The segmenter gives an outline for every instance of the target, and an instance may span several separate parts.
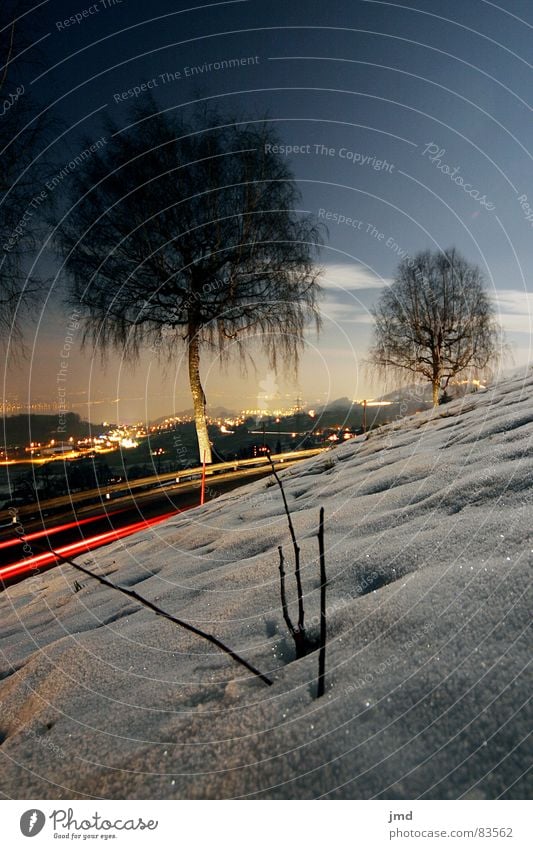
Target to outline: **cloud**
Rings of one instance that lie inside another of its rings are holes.
[[[324,298],[322,302],[322,312],[326,319],[335,323],[369,325],[372,321],[370,309],[381,289],[390,282],[376,273],[361,264],[356,262],[348,264],[334,263],[324,265],[324,273],[320,281],[324,291]]]
[[[355,262],[348,264],[335,263],[323,265],[324,273],[320,279],[321,284],[325,290],[336,289],[342,289],[346,291],[373,290],[380,289],[387,285],[392,281],[388,278],[383,278],[363,265]]]
[[[334,263],[325,265],[321,283],[324,290],[323,311],[331,320],[341,323],[369,324],[373,322],[369,309],[375,302],[381,289],[392,283],[392,278],[385,278],[355,261],[348,264]],[[533,334],[533,293],[522,290],[510,289],[495,289],[493,295],[497,316],[504,330],[511,333]]]
[[[504,330],[509,332],[531,334],[533,327],[533,293],[521,290],[508,289],[510,290],[497,289],[493,296],[498,318]]]
[[[332,322],[335,324],[345,324],[368,325],[373,324],[373,318],[369,311],[362,306],[355,304],[350,305],[348,308],[344,305],[335,303],[324,306],[323,313],[323,317],[326,322]]]

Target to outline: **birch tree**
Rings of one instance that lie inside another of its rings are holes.
[[[501,332],[495,320],[494,309],[484,286],[480,269],[467,261],[453,248],[444,252],[421,252],[413,258],[405,258],[398,267],[394,282],[386,288],[373,311],[374,323],[374,338],[369,357],[370,363],[383,375],[392,372],[398,377],[407,372],[426,379],[431,383],[433,406],[439,405],[439,391],[446,389],[451,380],[460,375],[478,376],[497,359]]]
[[[212,462],[206,418],[206,398],[201,377],[201,353],[208,345],[222,352],[241,350],[249,337],[258,338],[274,369],[281,362],[296,368],[307,323],[318,320],[319,271],[315,264],[321,233],[313,218],[297,211],[300,196],[285,157],[275,153],[279,140],[269,124],[236,122],[216,112],[196,112],[190,120],[169,110],[160,113],[152,100],[130,114],[131,125],[123,131],[109,122],[105,134],[108,141],[73,178],[69,211],[58,228],[58,243],[69,277],[69,300],[84,311],[86,339],[105,350],[118,349],[134,357],[147,346],[173,357],[184,345],[201,461]]]

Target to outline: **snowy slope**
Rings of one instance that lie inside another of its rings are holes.
[[[0,594],[0,718],[1,792],[13,798],[230,798],[523,798],[526,794],[528,710],[528,582],[531,565],[533,370],[528,375],[508,380],[487,391],[398,422],[286,471],[283,476],[301,551],[308,627],[316,629],[319,595],[316,530],[320,505],[325,507],[329,634],[326,696],[315,700],[317,654],[296,661],[280,608],[277,546],[283,544],[289,572],[293,558],[279,490],[265,479],[157,527],[99,551],[87,561],[102,574],[145,595],[170,612],[216,634],[275,680],[269,688],[212,646],[65,565]],[[288,575],[288,592],[294,613],[293,574]],[[75,579],[84,587],[73,592]]]

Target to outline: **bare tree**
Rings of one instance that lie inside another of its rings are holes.
[[[394,281],[383,293],[373,311],[374,321],[374,340],[369,357],[370,363],[382,374],[393,372],[400,375],[407,371],[427,379],[432,384],[432,396],[434,407],[439,403],[439,391],[446,389],[450,381],[460,374],[479,376],[489,365],[497,360],[501,331],[495,320],[493,306],[484,288],[482,275],[479,268],[469,263],[453,248],[443,252],[422,252],[401,262]]]
[[[42,154],[53,128],[53,123],[46,113],[42,113],[29,92],[27,75],[40,61],[38,51],[33,47],[30,26],[22,8],[30,4],[7,0],[2,5],[0,16],[0,345],[10,344],[12,353],[16,353],[22,340],[22,323],[37,295],[43,293],[44,281],[28,273],[29,261],[37,243],[36,239],[42,216],[44,198],[47,193],[40,191],[51,166]]]
[[[108,350],[114,347],[135,356],[146,345],[173,357],[178,345],[185,345],[200,455],[212,462],[206,420],[206,399],[200,376],[200,352],[205,345],[227,353],[229,343],[241,350],[246,337],[258,337],[274,368],[279,361],[296,366],[306,323],[317,319],[318,273],[313,261],[320,241],[320,230],[311,218],[294,211],[300,197],[285,159],[273,151],[279,140],[266,123],[237,123],[215,112],[196,112],[189,120],[170,111],[159,112],[153,100],[131,112],[132,125],[124,131],[107,124],[108,143],[73,180],[72,207],[59,229],[59,244],[70,278],[70,299],[85,308],[86,328],[85,339]]]

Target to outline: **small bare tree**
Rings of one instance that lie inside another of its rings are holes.
[[[277,362],[296,365],[305,327],[311,319],[317,322],[318,270],[312,261],[320,241],[320,231],[311,217],[297,213],[299,194],[286,160],[276,152],[279,140],[269,124],[236,122],[215,112],[198,112],[189,119],[168,110],[162,113],[151,100],[132,111],[130,128],[123,130],[109,123],[106,132],[109,141],[72,180],[71,209],[59,227],[59,246],[70,276],[70,299],[85,310],[87,334],[99,348],[113,347],[134,355],[147,345],[172,357],[179,345],[185,346],[200,456],[211,463],[211,451],[206,422],[206,399],[200,376],[200,355],[204,346],[213,346],[223,353],[231,345],[238,350],[247,337],[257,337],[275,369]]]
[[[486,368],[498,358],[501,330],[495,320],[493,306],[484,288],[482,275],[479,268],[469,263],[453,248],[444,252],[421,252],[411,259],[407,258],[400,263],[394,282],[384,291],[373,311],[374,321],[374,340],[369,357],[370,364],[383,376],[391,372],[402,375],[406,371],[426,379],[431,383],[433,406],[439,405],[439,390],[445,390],[451,380],[462,373],[479,377]]]

